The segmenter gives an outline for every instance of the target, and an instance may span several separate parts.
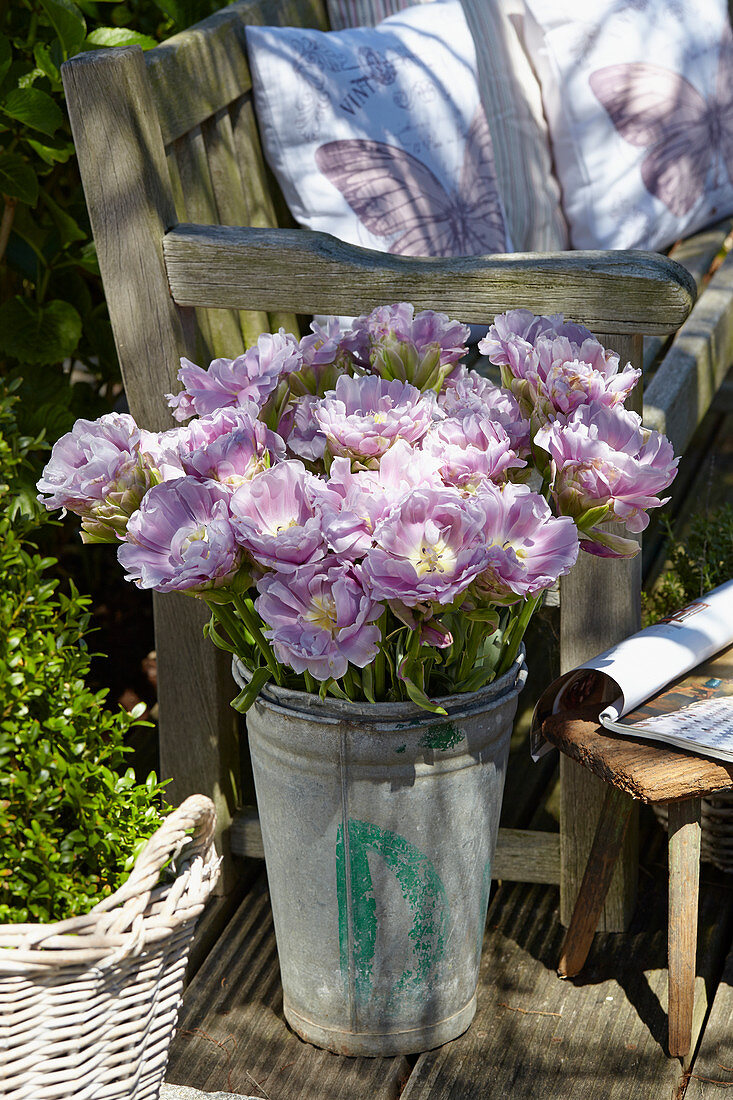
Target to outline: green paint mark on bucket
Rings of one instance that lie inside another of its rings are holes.
[[[463,739],[463,733],[449,722],[430,726],[418,743],[420,747],[445,751],[460,743]]]
[[[402,744],[401,746],[397,747],[394,751],[399,754],[405,752],[406,750],[406,744]]]
[[[412,942],[413,966],[407,969],[396,982],[390,994],[390,1001],[418,991],[443,954],[450,912],[445,888],[432,862],[404,837],[368,822],[350,819],[348,825],[350,868],[352,961],[354,972],[354,987],[357,1006],[365,1006],[371,995],[373,984],[373,966],[377,929],[376,903],[368,859],[369,850],[378,853],[395,876],[414,919],[408,935]],[[339,826],[336,845],[337,895],[339,914],[340,967],[347,991],[349,983],[349,916],[347,900],[347,874],[343,828]]]

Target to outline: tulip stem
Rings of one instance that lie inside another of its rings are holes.
[[[379,701],[383,700],[385,695],[386,679],[385,654],[383,648],[386,642],[385,636],[387,628],[387,612],[385,611],[378,621],[378,625],[380,632],[380,644],[374,662],[374,687],[375,699]]]
[[[213,616],[225,629],[234,648],[237,652],[237,656],[244,658],[249,648],[249,642],[244,635],[236,618],[230,608],[222,604],[205,601]]]
[[[351,701],[355,701],[357,696],[352,667],[349,666],[344,674],[342,678],[343,688],[345,693]]]
[[[250,603],[237,594],[233,594],[232,598],[237,613],[246,627],[264,658],[278,685],[282,685],[282,671],[268,642],[264,636],[256,613]]]
[[[527,627],[535,610],[542,600],[542,592],[538,596],[526,599],[520,613],[511,625],[503,642],[501,655],[496,675],[497,679],[508,671],[514,663]]]
[[[462,682],[468,676],[475,664],[479,647],[485,634],[485,624],[479,621],[475,621],[470,624],[464,650],[462,659],[459,667],[458,682]]]

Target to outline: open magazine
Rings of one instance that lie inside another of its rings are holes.
[[[701,597],[666,619],[634,635],[556,680],[541,696],[533,715],[531,739],[532,754],[536,760],[552,747],[541,736],[542,721],[552,714],[574,713],[580,706],[597,708],[599,722],[610,730],[638,738],[650,738],[733,763],[733,579]]]

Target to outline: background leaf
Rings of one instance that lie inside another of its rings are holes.
[[[42,43],[37,43],[34,47],[34,51],[33,55],[37,66],[51,83],[55,90],[60,89],[61,83],[60,73],[51,55],[51,51],[49,47]]]
[[[42,197],[44,204],[48,209],[61,237],[61,242],[64,247],[72,242],[84,240],[86,235],[73,218],[67,213],[52,199],[48,193],[43,192]]]
[[[50,136],[63,124],[64,116],[60,108],[51,96],[39,89],[33,88],[16,88],[9,92],[0,105],[2,112],[12,118]]]
[[[19,155],[14,153],[0,153],[0,193],[34,206],[38,196],[38,182],[36,174],[32,167]]]
[[[82,324],[79,314],[68,302],[57,300],[41,307],[17,295],[0,305],[0,351],[12,356],[20,362],[46,364],[54,363],[69,357],[75,349],[81,336]]]
[[[80,51],[86,37],[87,28],[85,19],[77,5],[70,0],[40,0],[41,5],[56,31],[58,35],[66,58],[73,56]]]
[[[10,43],[8,39],[5,35],[0,34],[0,81],[3,80],[12,62],[12,53]]]
[[[40,141],[31,138],[27,138],[27,143],[36,154],[47,164],[52,165],[58,163],[66,163],[74,154],[74,149],[71,142],[55,141],[52,139],[49,141]]]
[[[138,44],[144,50],[150,49],[156,45],[156,40],[150,36],[122,27],[99,27],[89,34],[86,40],[87,48],[110,47],[118,47]]]

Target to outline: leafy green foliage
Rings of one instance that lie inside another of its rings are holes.
[[[126,762],[125,734],[140,714],[105,710],[105,691],[93,693],[85,685],[90,659],[84,640],[89,624],[89,601],[71,585],[67,596],[47,574],[55,559],[41,557],[30,538],[46,520],[25,493],[23,471],[40,440],[19,435],[15,418],[16,397],[0,391],[0,557],[0,639],[0,922],[52,921],[84,913],[123,882],[140,847],[161,823],[161,786],[153,773],[140,785]]]
[[[733,506],[727,504],[708,513],[696,515],[691,522],[689,532],[684,539],[677,539],[668,523],[669,547],[668,551],[669,567],[658,580],[651,591],[642,593],[642,615],[644,626],[650,625],[733,577]]]
[[[145,50],[222,6],[218,0],[131,0],[121,3],[86,0],[14,0],[0,4],[0,357],[0,375],[7,380],[22,376],[28,381],[30,367],[44,367],[44,381],[51,386],[55,377],[63,383],[56,388],[53,424],[47,425],[47,438],[54,439],[70,429],[77,416],[98,417],[113,405],[121,389],[118,364],[102,289],[64,102],[60,65],[83,50],[138,45]],[[33,435],[42,419],[35,411],[46,386],[30,388],[18,414],[25,432]]]

